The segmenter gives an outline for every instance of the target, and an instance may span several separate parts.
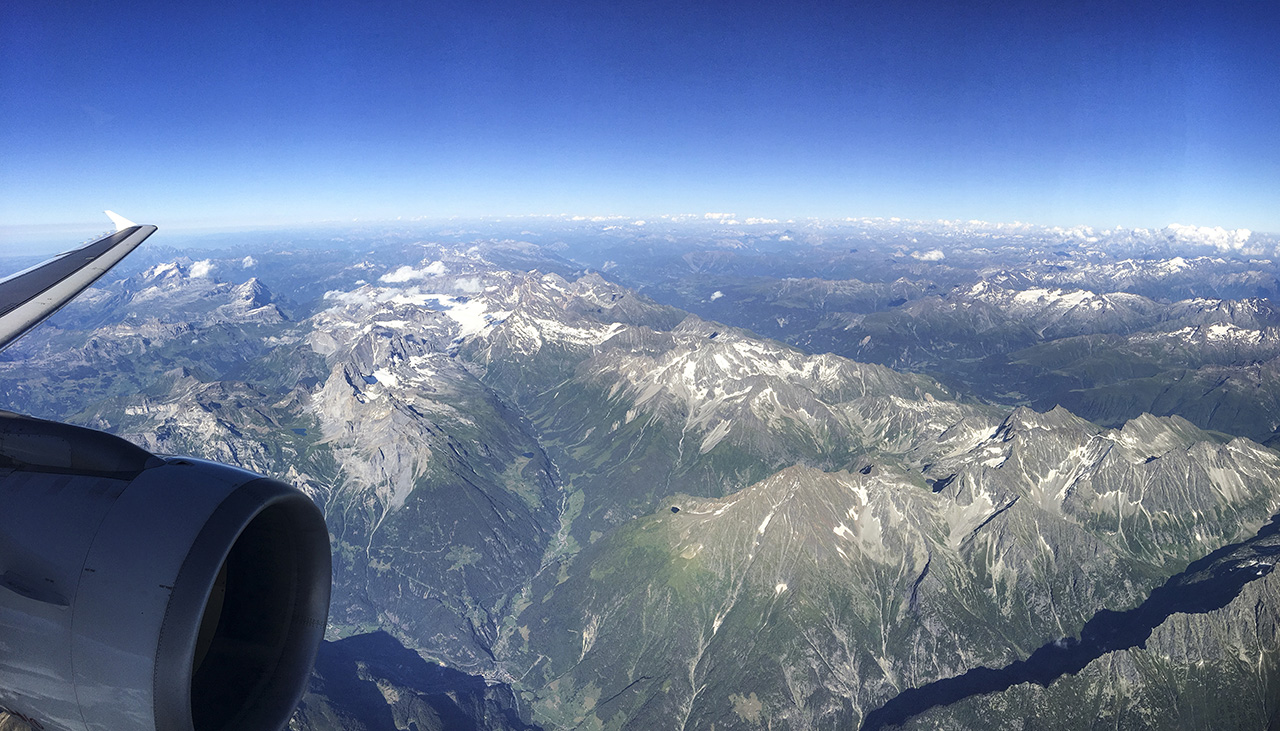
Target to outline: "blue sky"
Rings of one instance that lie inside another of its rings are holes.
[[[0,227],[82,224],[106,207],[163,226],[226,226],[422,216],[561,213],[647,215],[728,210],[742,216],[964,218],[1070,225],[1160,226],[1174,222],[1280,232],[1280,2],[1270,0],[1189,3],[759,2],[585,2],[472,0],[464,2],[124,3],[11,0],[0,7]]]

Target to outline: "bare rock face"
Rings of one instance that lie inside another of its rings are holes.
[[[274,302],[270,290],[259,280],[255,277],[231,289],[228,295],[229,302],[215,309],[216,317],[241,323],[272,324],[280,323],[286,319],[284,315]]]
[[[385,312],[366,321],[344,316],[339,308],[317,316],[310,346],[327,357],[329,376],[307,399],[305,407],[319,424],[319,434],[338,466],[337,481],[318,498],[324,505],[340,549],[334,619],[344,627],[383,626],[463,668],[492,672],[489,648],[519,587],[542,568],[542,557],[559,526],[560,495],[556,474],[522,419],[446,351],[455,324],[443,313],[389,302]],[[353,306],[361,319],[380,305],[374,298]],[[407,320],[395,317],[395,308],[403,310]]]

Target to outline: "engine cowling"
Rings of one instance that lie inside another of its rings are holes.
[[[233,467],[195,459],[159,457],[106,433],[4,413],[0,417],[0,708],[26,719],[36,729],[71,731],[275,731],[285,725],[304,691],[327,621],[331,567],[329,539],[322,514],[308,497],[288,485]]]

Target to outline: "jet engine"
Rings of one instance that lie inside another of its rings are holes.
[[[286,724],[304,690],[327,622],[331,565],[329,538],[322,514],[308,497],[288,485],[237,468],[194,459],[157,456],[122,439],[98,431],[0,412],[0,708],[26,720],[36,731],[276,731]]]

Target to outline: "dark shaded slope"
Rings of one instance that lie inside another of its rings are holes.
[[[1122,612],[1102,610],[1083,627],[1080,638],[1069,637],[1041,646],[1026,660],[1016,661],[1002,668],[977,667],[963,674],[904,691],[879,708],[868,713],[862,729],[872,731],[897,725],[932,708],[953,704],[975,695],[1001,692],[1021,683],[1033,683],[1046,687],[1062,675],[1078,673],[1090,663],[1108,653],[1135,647],[1143,647],[1154,630],[1175,613],[1202,614],[1224,607],[1237,597],[1246,584],[1271,572],[1280,553],[1280,516],[1276,516],[1253,537],[1245,541],[1223,547],[1196,561],[1153,591],[1146,601],[1134,609]]]
[[[316,664],[312,684],[290,726],[294,731],[327,731],[340,729],[359,731],[396,731],[407,728],[419,731],[538,731],[538,727],[525,723],[520,717],[515,696],[508,685],[488,685],[483,678],[430,663],[383,631],[323,643]]]

